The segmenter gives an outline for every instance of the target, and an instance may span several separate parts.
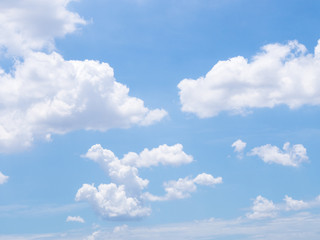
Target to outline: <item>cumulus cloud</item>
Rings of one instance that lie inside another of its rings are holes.
[[[14,72],[8,73],[0,72],[0,82],[1,86],[0,93],[0,152],[15,151],[19,149],[29,147],[36,138],[50,139],[50,134],[61,134],[80,129],[105,131],[111,128],[127,128],[134,125],[147,125],[159,121],[167,114],[165,110],[159,109],[151,110],[145,107],[141,99],[129,96],[129,88],[115,80],[113,70],[108,64],[90,60],[81,61],[65,60],[57,53],[46,54],[37,52],[30,54],[22,62],[16,63]]]
[[[143,179],[139,176],[138,169],[147,167],[156,166],[160,164],[167,165],[176,166],[189,163],[193,161],[193,157],[185,153],[181,144],[177,144],[170,146],[165,144],[151,150],[145,149],[140,153],[129,152],[121,159],[117,158],[113,152],[107,149],[102,148],[101,144],[96,144],[90,148],[84,156],[99,164],[111,180],[111,184],[100,184],[97,188],[93,185],[85,184],[79,189],[76,195],[76,201],[86,201],[90,203],[98,214],[105,218],[112,219],[126,219],[139,218],[147,216],[151,213],[151,209],[145,206],[145,200],[158,201],[178,199],[189,197],[191,193],[197,189],[197,185],[213,185],[223,182],[221,177],[215,178],[209,174],[203,173],[192,179],[188,178],[181,178],[177,181],[170,181],[164,184],[167,194],[163,197],[159,197],[143,191],[149,183],[149,179]]]
[[[290,197],[286,195],[284,199],[284,200],[286,204],[286,210],[299,210],[305,208],[307,208],[309,204],[305,202],[302,200],[296,200],[291,197]]]
[[[280,150],[278,147],[268,144],[258,147],[252,149],[248,154],[252,156],[256,155],[260,157],[264,162],[269,163],[275,163],[280,164],[286,166],[290,166],[297,167],[302,163],[308,161],[308,158],[306,148],[301,144],[297,144],[290,147],[290,143],[286,142],[283,147],[283,150]]]
[[[313,54],[308,54],[305,46],[295,41],[291,41],[286,44],[270,44],[262,47],[262,51],[257,54],[249,61],[241,56],[235,57],[225,61],[220,61],[203,77],[196,79],[184,79],[178,84],[180,99],[182,106],[182,111],[196,114],[200,118],[214,117],[223,111],[239,114],[244,114],[255,108],[272,108],[283,103],[291,108],[297,108],[303,105],[320,105],[320,84],[319,80],[320,70],[320,39]]]
[[[77,13],[72,12],[67,9],[67,5],[74,0],[57,0],[53,1],[49,0],[12,0],[8,1],[0,1],[0,47],[4,48],[10,55],[16,55],[20,56],[25,55],[31,52],[46,49],[50,50],[54,49],[54,39],[58,37],[62,37],[77,30],[78,26],[86,24],[86,21],[80,17]]]
[[[6,176],[1,172],[0,173],[0,184],[3,184],[7,182],[9,178],[10,177]]]
[[[259,195],[260,196],[257,196],[252,207],[252,212],[247,214],[247,217],[253,219],[266,218],[270,217],[274,217],[278,214],[276,212],[277,208],[272,201],[265,198]]]
[[[128,196],[125,190],[125,186],[123,185],[118,186],[113,183],[108,184],[100,184],[97,188],[92,185],[84,184],[78,191],[76,195],[76,201],[88,201],[93,207],[98,214],[105,218],[114,219],[119,219],[124,218],[128,219],[133,218],[137,218],[149,215],[151,211],[150,208],[142,206],[142,202],[136,197],[132,197]]]
[[[209,185],[213,186],[213,185],[222,183],[222,178],[220,177],[215,178],[211,175],[209,174],[203,173],[192,179],[188,177],[184,178],[180,178],[176,181],[171,181],[164,183],[164,186],[166,193],[164,196],[155,196],[149,193],[144,193],[144,198],[150,201],[164,201],[178,199],[188,198],[193,191],[194,193],[197,189],[197,185],[204,185],[209,186]]]
[[[167,113],[164,109],[158,109],[150,110],[144,106],[144,102],[140,99],[129,96],[129,88],[115,80],[113,70],[107,63],[91,60],[80,61],[72,60],[67,61],[59,54],[55,52],[54,40],[76,31],[80,25],[85,25],[86,21],[77,14],[67,9],[68,4],[75,0],[11,0],[13,1],[0,1],[0,55],[14,59],[14,64],[10,71],[5,72],[0,65],[0,152],[7,152],[18,151],[30,147],[35,140],[40,139],[51,141],[52,134],[61,134],[80,129],[105,131],[111,128],[126,128],[136,125],[146,126],[161,120]]]
[[[84,219],[79,216],[68,216],[66,220],[66,222],[75,222],[84,223],[85,222]]]
[[[159,164],[166,165],[172,165],[177,166],[190,163],[193,161],[193,157],[191,155],[187,155],[183,150],[183,146],[180,144],[176,144],[172,146],[169,146],[165,144],[158,147],[159,148],[154,148],[150,150],[149,149],[145,149],[139,154],[134,153],[130,152],[123,157],[122,161],[126,164],[135,166],[140,168],[145,167],[158,166]]]

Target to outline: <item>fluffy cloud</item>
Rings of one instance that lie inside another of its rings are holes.
[[[79,189],[76,195],[76,201],[86,201],[90,203],[98,214],[105,218],[112,219],[123,219],[138,218],[148,216],[152,210],[143,203],[147,200],[152,201],[160,201],[178,199],[189,197],[192,192],[196,191],[197,187],[196,184],[201,185],[213,185],[223,182],[221,177],[215,178],[209,174],[203,173],[192,179],[188,178],[181,178],[177,181],[170,181],[164,184],[167,194],[163,197],[154,196],[147,192],[142,192],[147,186],[150,180],[139,178],[138,168],[157,166],[160,164],[176,166],[192,162],[193,157],[185,153],[181,144],[170,146],[165,144],[151,150],[145,149],[139,154],[132,152],[125,155],[122,159],[118,159],[113,152],[107,149],[103,149],[99,143],[90,148],[84,156],[99,164],[111,180],[111,184],[100,184],[97,189],[94,185],[85,184]]]
[[[66,222],[75,222],[84,223],[85,222],[84,219],[79,216],[68,216],[66,220]]]
[[[275,217],[277,213],[276,212],[277,208],[272,201],[265,198],[259,195],[256,198],[254,201],[254,205],[252,207],[252,212],[247,214],[247,217],[253,219],[265,218],[270,217]]]
[[[305,202],[302,200],[296,200],[286,195],[284,199],[284,200],[286,203],[286,210],[299,210],[305,208],[307,208],[309,204]]]
[[[0,184],[2,184],[6,183],[9,178],[10,177],[6,176],[1,172],[0,173]]]
[[[149,193],[144,193],[144,198],[150,201],[164,201],[177,199],[181,199],[189,197],[191,193],[196,191],[198,189],[197,188],[196,184],[201,185],[213,186],[213,185],[222,183],[222,179],[221,177],[215,178],[211,175],[209,174],[203,173],[192,179],[188,177],[184,178],[180,178],[176,181],[171,181],[164,183],[165,190],[166,192],[165,196],[155,196]]]
[[[135,152],[130,152],[123,157],[122,161],[126,164],[135,166],[140,168],[143,167],[147,167],[156,166],[160,164],[165,165],[172,165],[177,166],[190,163],[193,161],[193,157],[183,152],[183,146],[180,144],[176,144],[172,146],[169,146],[165,144],[158,147],[159,148],[154,148],[150,150],[145,149],[139,154],[133,153]]]
[[[86,23],[78,14],[67,10],[68,3],[74,0],[57,0],[53,1],[49,0],[12,0],[8,1],[0,1],[0,47],[5,48],[8,53],[14,55],[25,55],[35,50],[50,49],[54,49],[54,39],[57,37],[62,37],[69,33],[73,32],[77,29],[78,25],[82,25]]]
[[[290,166],[297,167],[303,162],[309,161],[308,160],[308,158],[306,148],[301,144],[297,144],[290,147],[290,142],[286,142],[283,147],[283,151],[278,148],[278,147],[267,144],[266,145],[254,148],[250,151],[249,155],[256,155],[260,157],[264,162],[269,163],[275,163],[280,164],[286,166]]]
[[[127,196],[124,185],[117,186],[116,184],[112,183],[108,184],[100,184],[97,188],[92,185],[84,184],[78,191],[76,195],[76,201],[87,201],[91,204],[98,214],[105,218],[112,219],[122,219],[137,218],[149,215],[151,211],[149,208],[142,206],[142,202],[137,197],[133,197]]]
[[[319,82],[320,68],[320,39],[313,54],[308,54],[304,45],[300,44],[296,41],[291,41],[284,45],[280,44],[271,44],[263,46],[261,51],[249,61],[241,56],[235,57],[225,61],[219,61],[206,75],[195,80],[191,79],[184,79],[178,84],[180,99],[182,106],[182,111],[196,114],[200,118],[212,117],[217,115],[222,111],[226,111],[239,114],[243,114],[254,108],[272,108],[277,105],[282,104],[288,105],[291,108],[296,108],[306,104],[313,105],[320,105],[320,86]]]
[[[57,53],[46,54],[37,52],[29,54],[22,62],[16,63],[14,73],[8,73],[0,72],[0,82],[1,86],[0,93],[0,151],[11,151],[30,146],[35,138],[41,138],[45,139],[52,134],[62,134],[74,130],[80,129],[105,131],[111,128],[127,128],[133,125],[148,125],[160,120],[168,113],[161,109],[150,110],[144,106],[144,102],[140,99],[129,96],[129,88],[115,80],[113,70],[108,64],[92,60],[78,61],[67,61]]]

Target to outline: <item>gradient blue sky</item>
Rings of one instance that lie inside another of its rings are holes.
[[[320,100],[320,44],[319,40],[320,2],[309,0],[263,0],[259,1],[239,0],[211,0],[165,1],[147,0],[58,0],[53,2],[40,0],[4,0],[0,5],[0,240],[71,239],[100,240],[105,239],[247,239],[316,240],[320,238],[319,140]],[[100,185],[107,189],[113,188],[113,193],[101,194],[96,189]],[[136,153],[131,160],[124,155],[130,152]],[[141,183],[142,178],[149,181],[147,185]]]

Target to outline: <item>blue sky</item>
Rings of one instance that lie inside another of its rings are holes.
[[[319,18],[320,2],[310,0],[302,1],[197,0],[181,1],[129,0],[85,0],[73,1],[13,0],[0,3],[0,181],[0,240],[18,239],[29,240],[41,239],[86,240],[125,239],[264,239],[319,240],[320,208],[319,173],[320,65]]]

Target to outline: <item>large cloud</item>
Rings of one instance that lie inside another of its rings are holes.
[[[22,62],[16,63],[14,72],[8,73],[0,72],[0,82],[1,86],[0,93],[0,151],[10,151],[30,146],[35,138],[48,137],[52,133],[62,134],[74,130],[80,129],[105,131],[111,128],[127,128],[133,125],[148,125],[160,120],[168,113],[161,109],[150,110],[145,107],[142,100],[128,95],[130,90],[124,85],[115,80],[113,70],[108,64],[92,60],[78,61],[65,61],[62,56],[55,52],[48,54],[38,52],[29,54]]]
[[[176,166],[189,163],[193,160],[192,156],[185,153],[181,144],[170,146],[165,144],[151,150],[145,149],[139,154],[132,152],[127,154],[121,159],[117,158],[112,151],[103,148],[98,143],[90,148],[84,157],[88,158],[99,164],[111,180],[110,184],[100,184],[97,188],[93,185],[85,184],[79,189],[76,195],[76,201],[88,201],[98,214],[105,218],[112,219],[126,219],[139,218],[151,214],[151,209],[145,206],[145,201],[159,201],[179,199],[189,197],[192,192],[196,191],[198,185],[214,185],[222,182],[222,177],[216,178],[209,174],[203,173],[193,179],[189,178],[181,178],[177,181],[171,181],[164,183],[166,195],[162,197],[155,196],[143,190],[148,186],[149,180],[139,177],[138,168],[157,166],[160,164]]]
[[[41,50],[45,48],[50,50],[54,48],[54,38],[63,36],[76,30],[78,25],[82,25],[86,23],[78,14],[67,10],[68,3],[75,0],[11,0],[9,1],[0,1],[0,47],[5,48],[10,55],[25,55],[34,50]]]
[[[249,61],[241,56],[235,57],[225,61],[219,61],[206,75],[195,80],[191,79],[184,79],[178,84],[180,99],[182,106],[182,111],[193,113],[202,118],[217,116],[222,111],[226,111],[234,113],[243,114],[254,108],[272,108],[277,105],[282,104],[288,105],[291,108],[296,108],[306,104],[313,105],[320,105],[320,39],[313,54],[308,54],[305,47],[296,41],[291,41],[287,44],[271,44],[263,46],[261,51]]]

